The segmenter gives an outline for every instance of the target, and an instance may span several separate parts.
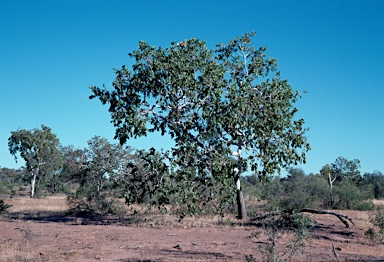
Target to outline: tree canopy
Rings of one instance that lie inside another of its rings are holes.
[[[25,161],[27,171],[31,172],[31,197],[34,197],[37,186],[36,182],[39,183],[43,178],[52,176],[62,165],[62,157],[59,148],[59,140],[55,134],[54,135],[49,127],[42,125],[40,129],[27,130],[23,129],[11,132],[11,136],[9,137],[8,142],[10,153],[14,156],[16,161],[18,152]]]
[[[128,55],[135,60],[131,71],[123,65],[121,69],[115,69],[116,75],[112,91],[94,86],[90,87],[93,93],[90,98],[99,98],[103,104],[109,104],[112,122],[116,128],[115,136],[123,145],[128,139],[144,136],[151,132],[159,132],[163,135],[167,133],[174,139],[175,145],[167,154],[179,173],[177,179],[188,181],[197,181],[201,183],[208,178],[232,178],[237,186],[239,211],[239,218],[246,216],[240,186],[240,175],[248,169],[263,178],[290,165],[305,162],[305,152],[310,149],[305,136],[304,119],[294,119],[298,109],[293,106],[300,96],[299,92],[293,90],[287,80],[281,78],[275,58],[266,58],[266,47],[255,48],[252,43],[255,32],[233,39],[226,45],[220,44],[214,49],[208,48],[205,42],[194,38],[177,43],[173,41],[168,48],[154,47],[141,40],[138,49]]]

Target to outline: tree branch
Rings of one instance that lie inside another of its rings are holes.
[[[333,212],[322,210],[318,210],[306,208],[302,208],[304,209],[294,210],[282,210],[258,217],[250,219],[250,221],[254,221],[261,220],[268,218],[270,216],[276,216],[282,214],[304,213],[321,214],[326,214],[336,216],[348,229],[350,226],[347,220],[349,220],[351,224],[355,226],[355,224],[351,218],[345,215],[340,214]]]

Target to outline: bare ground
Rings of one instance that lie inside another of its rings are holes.
[[[123,218],[113,217],[85,217],[64,216],[63,212],[66,208],[64,199],[49,198],[40,200],[20,199],[9,199],[5,202],[14,205],[6,215],[0,220],[0,261],[158,261],[245,261],[245,255],[252,254],[257,261],[262,261],[263,247],[267,245],[266,237],[250,238],[251,233],[261,230],[252,224],[238,224],[234,218],[203,218],[187,220],[181,223],[174,222],[174,217],[152,215],[147,219],[140,216],[141,222],[134,215]],[[311,232],[311,240],[303,250],[300,256],[295,256],[293,261],[338,261],[332,250],[332,243],[340,261],[384,261],[384,246],[373,242],[364,235],[367,229],[371,226],[368,220],[369,212],[357,211],[339,211],[339,213],[350,216],[354,221],[356,225],[347,229],[337,218],[329,215],[310,215],[316,221],[316,225]],[[286,238],[279,239],[278,244],[285,243]]]

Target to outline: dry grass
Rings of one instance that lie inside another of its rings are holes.
[[[176,215],[164,214],[154,214],[150,215],[142,214],[138,214],[136,223],[133,221],[132,225],[136,225],[140,227],[147,227],[163,229],[172,228],[181,228],[185,229],[196,228],[216,228],[237,227],[242,225],[235,217],[227,214],[224,218],[220,216],[212,216],[212,215],[193,217],[188,216],[181,220]]]
[[[21,219],[11,223],[21,223],[20,229],[14,230],[14,236],[12,227],[12,234],[7,238],[0,239],[0,262],[5,261],[42,261],[43,254],[39,253],[39,245],[35,240],[39,239],[43,234],[38,227],[33,227],[36,222],[27,220],[36,217],[39,223],[40,218],[48,215],[55,216],[63,216],[65,212],[68,208],[65,195],[60,195],[39,199],[33,199],[26,197],[4,199],[6,204],[14,205],[8,211],[14,214],[15,219]],[[161,214],[157,208],[149,209],[144,205],[140,205],[125,206],[123,200],[118,200],[122,210],[121,218],[119,215],[102,217],[100,220],[93,220],[87,216],[81,217],[68,216],[68,220],[63,220],[65,225],[74,225],[81,229],[93,225],[118,225],[125,224],[131,227],[135,227],[139,228],[144,227],[146,231],[150,228],[164,230],[175,229],[192,229],[197,233],[199,228],[208,229],[202,231],[209,231],[214,229],[218,229],[224,231],[229,231],[233,228],[249,231],[255,228],[245,226],[232,215],[226,214],[224,218],[219,216],[211,215],[204,215],[197,217],[185,217],[180,223],[178,215]],[[361,236],[368,226],[369,212],[363,211],[344,210],[339,212],[345,214],[353,218],[356,224],[354,235],[355,242],[362,241],[366,245],[367,240]],[[326,225],[331,221],[330,225],[336,224],[336,233],[339,229],[337,227],[340,223],[336,218],[328,216],[314,216],[313,218]],[[323,235],[340,240],[343,236],[337,235],[321,231],[317,235],[316,241],[329,244],[322,239]],[[260,208],[265,202],[253,199],[252,208]],[[384,200],[374,200],[374,205],[384,205]],[[345,244],[341,253],[346,253],[348,247]],[[345,242],[336,242],[340,246]],[[47,220],[41,219],[41,221],[54,221],[52,220]],[[170,233],[168,236],[178,236]],[[45,261],[59,261],[50,259]],[[11,221],[10,217],[4,217]],[[347,240],[352,242],[352,238]],[[32,235],[35,231],[36,236]]]
[[[197,217],[189,216],[180,221],[179,215],[173,214],[161,214],[157,208],[153,208],[149,209],[147,205],[136,205],[126,206],[123,199],[119,199],[116,204],[119,209],[119,213],[115,219],[110,217],[106,218],[104,222],[107,224],[119,222],[133,226],[160,228],[198,228],[229,227],[242,226],[242,224],[236,219],[234,215],[226,214],[224,218],[218,215],[201,215]],[[67,204],[65,195],[57,195],[55,196],[49,196],[45,198],[35,199],[27,197],[13,198],[5,199],[5,203],[13,206],[7,210],[17,219],[24,220],[57,216],[62,216],[69,208]],[[74,220],[76,225],[88,224],[92,224],[93,222],[81,217]],[[170,205],[166,209],[171,210]]]
[[[375,199],[373,200],[372,201],[375,206],[384,206],[384,199],[379,199],[381,200]]]
[[[27,197],[21,197],[4,199],[6,204],[13,205],[7,211],[11,213],[18,213],[18,218],[22,220],[31,218],[32,217],[38,217],[46,215],[50,215],[63,212],[68,209],[65,195],[48,196],[47,198],[35,199]],[[15,239],[4,240],[0,245],[0,262],[36,261],[41,261],[39,254],[33,246],[34,233],[27,227],[25,228],[16,228],[15,233],[18,237]]]
[[[242,224],[235,216],[231,214],[227,214],[223,217],[219,215],[207,214],[208,215],[201,214],[198,216],[187,216],[180,220],[180,216],[174,213],[171,206],[165,207],[169,210],[170,214],[163,214],[155,207],[148,209],[148,207],[144,205],[134,205],[136,204],[128,206],[130,207],[125,207],[126,214],[129,219],[129,223],[133,226],[145,227],[164,228],[197,228],[230,227],[242,226]]]
[[[0,262],[8,262],[29,261],[39,261],[39,256],[37,251],[32,247],[32,243],[34,235],[29,228],[17,228],[17,233],[21,236],[16,240],[7,240],[0,245]]]
[[[66,195],[57,195],[55,196],[50,196],[46,198],[37,199],[33,198],[26,197],[14,198],[5,199],[5,203],[13,206],[7,210],[10,212],[42,212],[46,211],[55,212],[59,212],[67,210],[68,208],[66,201]]]

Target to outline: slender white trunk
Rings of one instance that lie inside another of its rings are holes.
[[[34,198],[36,190],[36,179],[39,172],[39,167],[37,167],[36,170],[32,170],[31,188],[31,198]]]
[[[36,173],[34,173],[32,174],[31,185],[31,198],[34,198],[35,192],[36,177]]]
[[[328,175],[330,187],[331,198],[331,202],[332,206],[334,202],[333,191],[333,184],[336,179],[336,175],[332,180],[331,178],[331,174],[329,173]]]

